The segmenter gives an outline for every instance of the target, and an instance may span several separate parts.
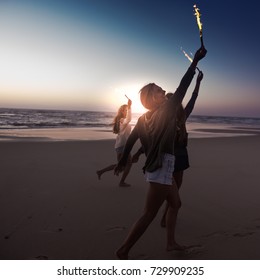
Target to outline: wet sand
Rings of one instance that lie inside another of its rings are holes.
[[[0,259],[30,260],[35,259],[60,259],[109,260],[116,259],[114,253],[126,236],[131,226],[142,212],[147,186],[142,175],[143,158],[133,166],[127,181],[132,185],[128,188],[118,187],[119,178],[110,173],[104,174],[101,180],[97,179],[96,170],[115,162],[114,140],[84,141],[51,141],[45,138],[20,138],[16,136],[15,141],[2,138],[0,145],[1,162],[0,191]],[[130,253],[130,259],[199,259],[203,260],[222,259],[260,259],[260,253],[258,249],[260,245],[260,190],[259,186],[260,178],[260,136],[247,136],[189,139],[189,150],[191,167],[186,171],[181,192],[182,204],[177,225],[177,238],[179,242],[191,246],[189,250],[182,252],[165,252],[166,232],[159,224],[162,210]],[[135,145],[134,151],[139,147]]]

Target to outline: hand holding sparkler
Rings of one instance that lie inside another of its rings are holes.
[[[195,72],[196,68],[200,71],[198,72],[201,72],[198,68],[197,66],[198,62],[206,56],[207,51],[204,46],[200,48],[200,50],[199,48],[195,54],[194,59],[193,59],[191,64],[190,66],[191,70],[192,68]]]
[[[196,51],[193,61],[193,64],[195,61],[196,65],[200,60],[206,56],[207,52],[207,51],[204,46],[204,44],[201,48]]]
[[[130,100],[126,94],[125,95],[125,96],[128,100],[128,107],[130,108],[132,104],[131,98]]]

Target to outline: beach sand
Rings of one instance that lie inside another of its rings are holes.
[[[115,162],[114,140],[84,141],[44,141],[27,138],[22,140],[18,138],[14,141],[0,140],[1,164],[0,162],[0,259],[32,260],[37,259],[111,260],[116,259],[114,252],[122,243],[132,225],[141,214],[148,185],[144,181],[142,170],[144,158],[134,165],[127,180],[132,186],[127,188],[118,187],[119,178],[110,173],[104,174],[101,180],[97,179],[96,170]],[[260,135],[236,137],[189,139],[190,168],[185,172],[183,185],[181,189],[182,206],[177,224],[177,241],[193,247],[183,252],[166,252],[166,231],[159,226],[162,210],[142,237],[130,252],[130,259],[197,259],[201,260],[252,259],[260,259],[260,190],[259,186],[260,178]]]

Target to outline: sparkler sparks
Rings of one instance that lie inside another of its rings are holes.
[[[193,62],[193,59],[181,48],[182,51],[185,56],[186,58],[187,56],[187,59],[191,62]]]
[[[181,47],[181,50],[187,59],[191,62],[193,62],[193,60]],[[196,67],[199,72],[201,70],[197,67]]]
[[[203,41],[202,25],[200,18],[201,17],[201,13],[198,11],[200,11],[196,4],[193,6],[195,13],[194,15],[196,16],[197,24],[199,29],[201,42],[201,45],[204,46]]]

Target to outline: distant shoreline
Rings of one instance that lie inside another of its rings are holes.
[[[112,133],[110,129],[98,128],[42,128],[40,129],[10,129],[0,130],[0,141],[75,141],[104,140],[115,139],[116,135]],[[260,128],[252,128],[238,127],[234,128],[226,127],[217,125],[217,126],[208,125],[206,128],[205,125],[198,128],[188,129],[189,134],[189,138],[209,138],[226,137],[249,136],[256,135],[260,134]]]

